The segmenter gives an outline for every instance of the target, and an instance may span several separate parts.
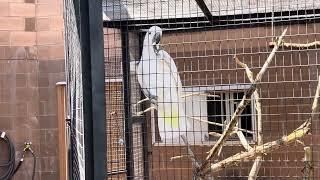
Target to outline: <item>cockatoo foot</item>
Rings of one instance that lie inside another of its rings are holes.
[[[143,99],[139,101],[135,104],[134,103],[134,107],[135,107],[140,104],[146,101],[150,101],[149,100],[148,96],[147,98]]]
[[[140,104],[146,101],[151,101],[149,102],[155,105],[157,105],[157,98],[158,100],[157,96],[151,96],[149,97],[151,98],[147,97],[146,98],[139,101],[135,104],[134,103],[134,107],[135,107]]]
[[[150,107],[145,110],[143,111],[139,111],[136,115],[138,116],[142,116],[141,115],[154,109],[157,109],[154,107]]]

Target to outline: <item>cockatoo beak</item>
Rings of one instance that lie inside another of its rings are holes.
[[[156,52],[157,52],[160,50],[160,46],[159,42],[160,44],[161,34],[158,32],[156,32],[152,40],[152,44]]]

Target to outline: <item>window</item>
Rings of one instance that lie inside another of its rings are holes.
[[[244,95],[244,92],[239,91],[237,92],[215,92],[214,94],[220,97],[207,97],[207,109],[208,121],[216,123],[224,124],[225,125],[229,123],[235,110],[236,110],[238,104],[242,99]],[[238,127],[242,129],[247,130],[243,132],[244,136],[249,139],[253,139],[253,133],[252,133],[254,125],[254,107],[252,103],[246,107],[240,117],[238,123]],[[212,124],[208,124],[208,133],[212,132],[223,133],[224,127]],[[209,140],[215,140],[218,138],[213,136],[209,136]],[[232,138],[228,139],[236,140]]]

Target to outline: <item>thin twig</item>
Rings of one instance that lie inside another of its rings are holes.
[[[311,123],[311,122],[314,118],[318,105],[319,98],[320,94],[320,75],[318,78],[318,83],[316,91],[313,102],[312,106],[312,110],[311,115],[307,121],[298,128],[302,128],[307,124]]]
[[[212,136],[219,137],[223,134],[221,134],[216,132],[209,132],[208,134]]]
[[[180,159],[186,157],[190,157],[187,155],[177,155],[179,156],[174,156],[170,158],[170,161],[177,160],[175,159]]]
[[[200,166],[196,159],[195,158],[193,151],[191,149],[186,137],[184,136],[186,135],[181,135],[181,137],[185,144],[187,148],[188,157],[192,160],[193,165],[195,168],[199,168]]]
[[[285,43],[285,42],[280,45],[286,48],[297,48],[301,49],[312,48],[316,48],[320,46],[320,41],[315,41],[313,42],[304,44],[296,43]],[[273,47],[275,44],[275,42],[270,42],[269,45],[271,47]]]
[[[227,126],[224,124],[218,123],[209,121],[194,117],[190,116],[185,116],[188,118],[193,119],[198,121],[207,123],[209,124],[218,126],[226,128],[225,127]],[[254,132],[252,131],[237,127],[234,127],[233,131],[234,131],[235,134],[237,132],[235,131],[240,131],[251,134],[254,134]]]
[[[262,68],[259,73],[258,73],[254,82],[250,88],[248,90],[241,101],[238,105],[231,119],[231,120],[222,134],[222,135],[210,151],[209,155],[206,158],[204,162],[198,170],[197,172],[199,177],[204,177],[208,172],[204,173],[204,170],[208,168],[210,165],[210,161],[217,155],[218,151],[223,145],[227,138],[233,130],[233,129],[236,125],[238,121],[239,116],[247,105],[250,103],[250,98],[256,88],[256,83],[260,81],[262,77],[273,58],[280,45],[282,42],[283,37],[287,31],[287,27],[283,32],[279,38],[277,43],[268,57]]]
[[[254,81],[253,74],[246,64],[240,61],[236,55],[235,54],[234,58],[237,64],[244,68],[245,68],[245,69],[247,76],[251,83],[255,82]]]
[[[297,143],[303,146],[305,146],[305,143],[304,142],[300,140],[296,140]]]
[[[199,93],[192,93],[186,94],[182,96],[181,97],[181,98],[185,98],[193,96],[199,96],[214,97],[221,97],[218,95],[214,95],[207,93],[197,92]]]

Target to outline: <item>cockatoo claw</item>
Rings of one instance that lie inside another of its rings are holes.
[[[146,101],[147,101],[151,100],[147,97],[148,98],[143,99],[139,101],[135,104],[134,103],[134,107],[135,107],[140,104]]]
[[[145,113],[151,111],[153,109],[157,109],[154,107],[151,107],[147,108],[147,109],[143,111],[140,111],[135,115],[140,116]]]

